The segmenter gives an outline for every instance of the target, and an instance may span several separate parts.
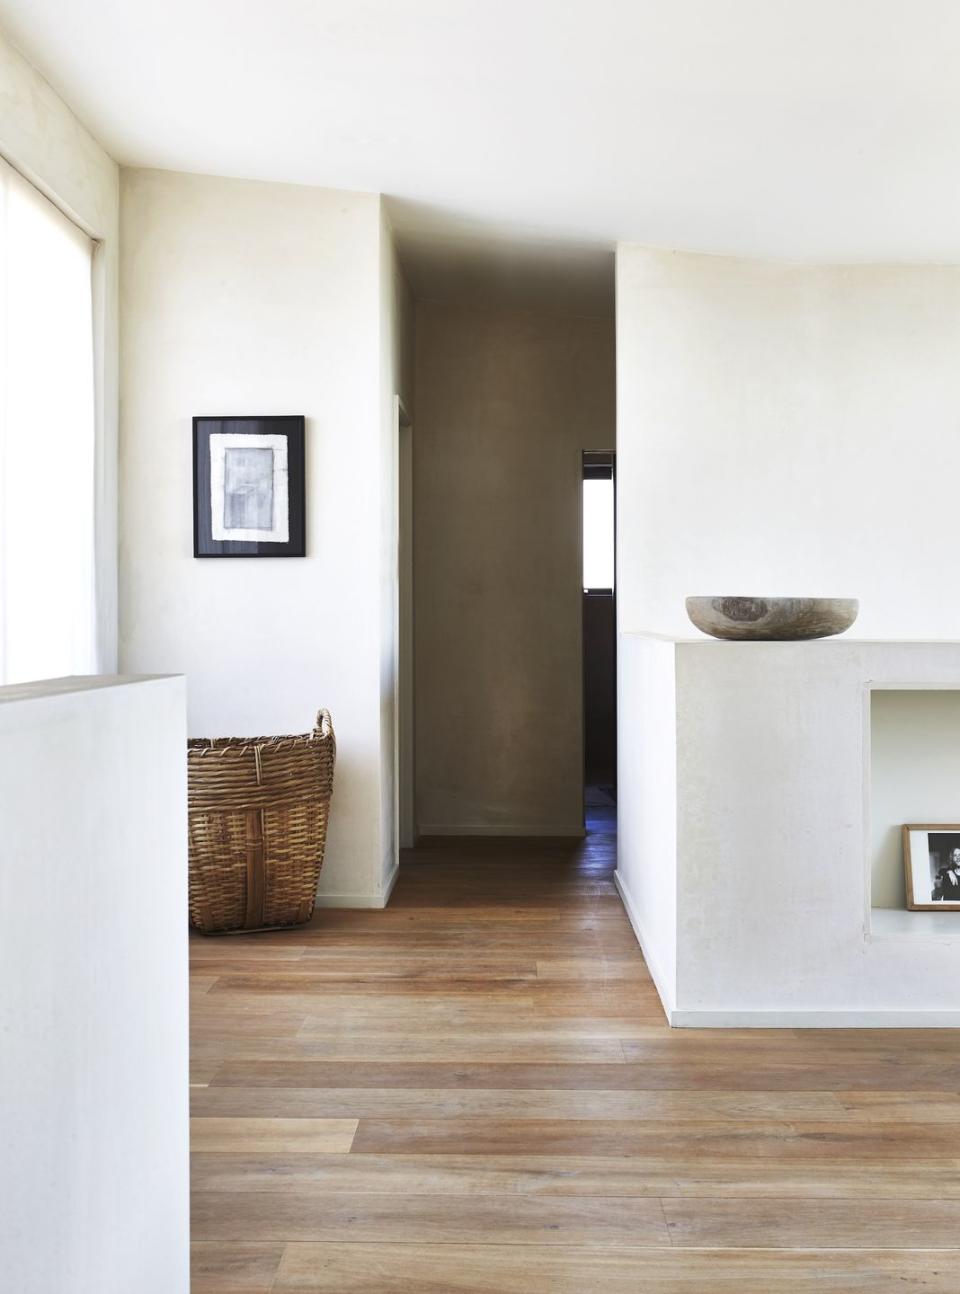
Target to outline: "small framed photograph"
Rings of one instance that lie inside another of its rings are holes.
[[[303,416],[193,418],[194,557],[305,557],[305,421]]]
[[[960,824],[936,825],[906,824],[902,828],[907,907],[911,911],[956,909],[960,910]]]

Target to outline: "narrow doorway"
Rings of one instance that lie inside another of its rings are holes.
[[[582,638],[584,717],[584,819],[588,835],[616,831],[616,610],[615,573],[615,453],[611,451],[584,451],[582,455],[582,529],[583,549]]]
[[[412,848],[416,843],[418,833],[415,810],[414,663],[414,558],[413,525],[413,429],[410,417],[398,396],[396,402],[396,548],[395,699],[395,821],[397,825],[397,844],[400,849]]]

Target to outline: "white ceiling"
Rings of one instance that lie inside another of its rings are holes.
[[[713,252],[823,261],[960,261],[960,2],[956,0],[161,0],[0,0],[0,23],[122,163],[380,191],[397,198],[394,217],[409,256],[429,278],[431,249],[443,260],[503,239],[520,259],[537,260],[547,280],[570,244],[570,271],[609,277],[609,249],[617,239]]]

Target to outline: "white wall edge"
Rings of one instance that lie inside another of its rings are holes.
[[[670,1012],[670,1023],[676,1028],[772,1029],[791,1028],[823,1029],[840,1028],[845,1029],[960,1028],[960,1011],[954,1010],[772,1010],[694,1010],[680,1009]]]
[[[571,838],[584,838],[586,834],[584,827],[552,824],[474,824],[452,823],[450,824],[420,824],[418,830],[419,836],[481,836],[504,837],[517,836]]]
[[[662,970],[654,957],[650,954],[648,941],[645,939],[639,914],[628,889],[618,869],[614,873],[614,882],[631,926],[636,937],[648,969],[656,987],[668,1024],[675,1025],[677,1012],[671,996],[666,990],[666,981]]]

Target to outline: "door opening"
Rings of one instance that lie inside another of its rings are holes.
[[[584,814],[588,833],[616,830],[616,634],[615,527],[616,511],[614,451],[584,451],[582,457],[583,602],[582,606],[584,726]]]
[[[396,474],[397,489],[396,512],[397,524],[396,543],[397,561],[395,693],[395,817],[398,848],[413,848],[418,835],[415,810],[414,649],[413,591],[414,587],[413,528],[413,427],[409,416],[401,401],[397,397],[397,451]]]

